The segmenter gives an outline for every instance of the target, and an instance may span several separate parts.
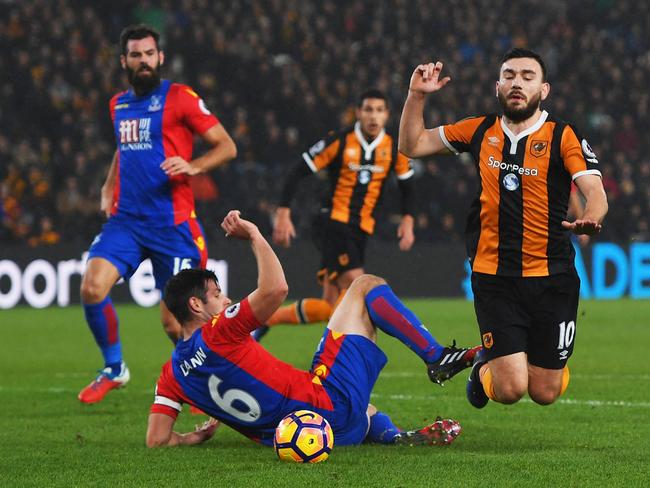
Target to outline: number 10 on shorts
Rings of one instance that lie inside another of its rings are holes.
[[[564,321],[559,324],[559,338],[558,349],[564,349],[569,347],[574,340],[575,332],[575,322],[571,320],[568,324]]]

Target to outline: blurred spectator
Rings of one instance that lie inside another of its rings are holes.
[[[29,238],[27,242],[30,247],[35,247],[41,245],[48,245],[57,244],[60,240],[60,235],[52,227],[52,220],[48,217],[41,217],[39,224],[39,230],[38,234]]]
[[[198,183],[205,191],[197,204],[206,222],[217,223],[224,211],[237,205],[263,221],[260,228],[267,229],[285,169],[324,133],[350,118],[358,92],[372,85],[388,93],[393,111],[401,107],[413,66],[432,57],[442,60],[453,81],[425,112],[428,127],[497,109],[493,94],[494,68],[507,48],[526,45],[546,57],[552,91],[545,107],[559,117],[574,121],[598,153],[612,207],[601,237],[618,241],[650,238],[650,184],[649,141],[642,136],[650,130],[650,39],[647,26],[650,15],[650,2],[579,0],[569,2],[538,0],[476,2],[461,9],[453,2],[402,0],[301,2],[296,0],[184,0],[95,2],[92,7],[82,0],[6,1],[0,19],[0,186],[2,197],[1,240],[43,242],[43,227],[49,225],[67,241],[79,240],[86,244],[99,229],[103,218],[99,211],[99,188],[111,161],[114,137],[107,106],[110,96],[126,86],[119,65],[118,35],[126,24],[144,20],[160,28],[167,51],[166,69],[171,77],[194,86],[236,139],[240,159]],[[451,156],[424,160],[416,182],[420,212],[416,218],[419,240],[462,240],[466,210],[475,194],[473,167]],[[321,189],[307,185],[296,197],[294,213],[300,238],[308,238],[309,216],[318,204]],[[377,235],[394,239],[395,218],[386,214]],[[394,113],[392,132],[400,119]],[[82,218],[84,226],[72,224]]]

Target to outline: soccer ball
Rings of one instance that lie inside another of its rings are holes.
[[[289,414],[282,419],[276,429],[274,439],[274,448],[280,460],[289,462],[304,463],[317,463],[327,459],[332,449],[334,441],[333,431],[327,420],[317,413],[307,410],[300,410]]]

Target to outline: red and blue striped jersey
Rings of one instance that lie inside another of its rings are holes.
[[[242,302],[232,305],[199,329],[187,341],[179,341],[170,361],[164,365],[156,386],[155,400],[151,408],[151,413],[162,413],[176,418],[183,402],[193,405],[255,441],[270,445],[277,425],[284,416],[291,412],[302,409],[315,411],[329,418],[333,412],[332,400],[319,379],[314,373],[298,369],[274,357],[250,336],[250,332],[261,325],[255,317],[246,297]]]
[[[163,80],[159,86],[144,96],[138,96],[131,90],[117,94],[110,100],[110,111],[117,143],[118,163],[111,215],[136,219],[141,223],[152,226],[176,225],[187,220],[194,210],[194,199],[187,175],[167,176],[160,166],[167,157],[179,156],[188,161],[192,159],[193,139],[195,134],[201,135],[220,122],[208,110],[197,94],[188,86]]]

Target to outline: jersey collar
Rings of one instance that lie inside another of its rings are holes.
[[[361,130],[361,126],[359,121],[357,121],[354,126],[354,131],[357,139],[364,151],[364,158],[367,162],[372,158],[372,153],[376,148],[382,141],[385,135],[385,131],[383,128],[375,139],[369,144],[366,140]]]
[[[502,116],[500,119],[501,127],[504,133],[509,139],[511,143],[510,150],[509,154],[513,155],[517,153],[517,145],[520,140],[533,133],[540,129],[545,122],[548,116],[548,112],[545,110],[543,110],[535,124],[523,131],[516,136],[506,125]]]

